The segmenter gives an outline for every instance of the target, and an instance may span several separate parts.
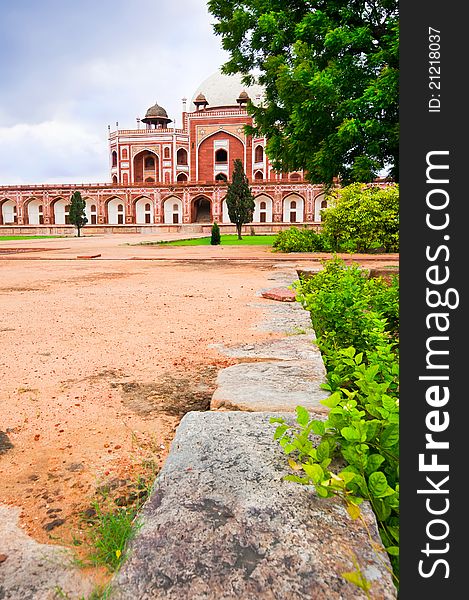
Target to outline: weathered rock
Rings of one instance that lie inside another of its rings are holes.
[[[311,319],[308,311],[304,310],[300,304],[296,302],[294,303],[274,303],[266,305],[266,303],[260,304],[256,303],[251,306],[263,309],[264,318],[256,325],[256,329],[266,332],[271,332],[289,334],[294,334],[310,332],[312,331]]]
[[[273,288],[269,290],[262,292],[262,297],[278,301],[287,302],[296,302],[296,294],[292,291],[287,288],[278,288]]]
[[[266,359],[275,360],[322,360],[319,349],[314,343],[315,338],[315,334],[300,334],[279,339],[275,339],[265,342],[257,344],[247,344],[231,347],[227,347],[220,343],[209,345],[226,356],[234,358],[249,360],[262,360]]]
[[[219,372],[217,379],[217,388],[212,396],[211,409],[258,411],[294,411],[297,405],[301,405],[313,409],[325,410],[320,401],[328,396],[328,392],[321,389],[319,385],[325,381],[325,371],[323,362],[320,355],[316,361],[273,361],[258,363],[244,363],[231,366]]]
[[[73,566],[74,554],[63,546],[40,544],[25,534],[17,525],[20,509],[0,505],[0,531],[1,549],[7,559],[0,564],[0,599],[5,600],[56,600],[59,588],[65,597],[74,598],[89,597],[94,587],[92,582],[83,576],[77,568]]]
[[[372,599],[389,600],[396,598],[385,555],[377,555],[371,543],[380,545],[375,519],[368,505],[362,509],[372,540],[360,520],[352,521],[341,503],[335,499],[319,499],[311,486],[303,486],[282,480],[288,469],[285,455],[273,439],[274,425],[269,424],[270,415],[255,413],[202,413],[190,412],[182,419],[169,455],[142,514],[142,525],[129,548],[129,556],[112,582],[111,600],[255,600],[306,600],[361,600],[366,597],[357,587],[347,582],[341,573],[354,570],[352,556],[356,557],[363,572],[372,585],[370,595]]]

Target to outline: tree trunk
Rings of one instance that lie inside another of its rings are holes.
[[[241,232],[242,228],[242,224],[238,224],[236,225],[237,229],[238,240],[242,240]]]
[[[80,237],[80,227],[77,227],[78,237]]]

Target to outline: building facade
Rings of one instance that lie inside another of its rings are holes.
[[[320,210],[326,207],[323,187],[305,182],[303,172],[279,173],[273,169],[265,150],[266,140],[245,134],[244,126],[253,124],[246,108],[248,100],[257,103],[261,101],[263,89],[258,86],[245,87],[238,76],[228,76],[217,73],[203,81],[187,106],[187,99],[182,100],[182,125],[180,129],[173,127],[165,109],[156,103],[147,110],[144,118],[138,119],[136,128],[109,130],[109,183],[82,185],[38,185],[0,186],[0,225],[67,225],[70,198],[73,191],[79,190],[86,202],[87,226],[152,225],[180,226],[189,224],[230,223],[224,199],[228,182],[231,178],[234,159],[241,159],[255,198],[254,224],[320,223]]]

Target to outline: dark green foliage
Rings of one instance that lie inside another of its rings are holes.
[[[252,195],[248,180],[244,172],[242,161],[236,158],[233,162],[233,170],[232,181],[228,185],[227,195],[225,200],[228,211],[229,217],[232,223],[236,224],[238,239],[242,239],[241,234],[242,225],[248,223],[252,222],[255,207],[254,196]]]
[[[313,484],[319,497],[339,496],[345,501],[349,515],[354,519],[362,517],[359,505],[364,500],[369,501],[376,515],[381,538],[390,558],[397,582],[399,569],[399,430],[398,289],[397,278],[388,284],[382,279],[368,279],[363,271],[357,267],[348,267],[341,261],[335,259],[325,263],[324,269],[312,278],[297,283],[297,298],[311,314],[312,321],[327,369],[327,383],[321,386],[331,393],[322,403],[330,409],[326,420],[311,419],[306,408],[297,407],[297,425],[292,427],[281,418],[272,419],[278,426],[274,436],[287,454],[293,456],[288,461],[294,473],[284,478],[302,484]],[[338,472],[332,466],[332,460],[339,456],[347,465]],[[320,437],[319,443],[312,443],[311,433]]]
[[[208,0],[209,11],[217,20],[213,30],[222,37],[222,46],[231,56],[223,68],[225,73],[243,73],[247,84],[253,80],[252,73],[259,72],[258,80],[265,88],[265,97],[261,106],[247,105],[256,125],[252,132],[268,136],[267,153],[278,171],[305,170],[310,181],[331,184],[336,176],[345,184],[356,181],[371,182],[383,168],[398,182],[399,146],[398,101],[399,49],[398,0],[378,0],[374,3],[352,0]]]
[[[88,220],[85,214],[85,209],[86,203],[83,199],[79,191],[75,191],[71,198],[71,202],[69,212],[69,222],[77,227],[78,237],[80,237],[80,232],[81,228],[85,226]]]
[[[317,233],[312,230],[304,228],[300,228],[292,226],[288,229],[282,231],[277,234],[273,244],[274,250],[284,252],[317,252],[330,251],[331,247],[327,238],[322,233]]]
[[[221,243],[220,230],[218,225],[215,221],[212,226],[211,233],[211,237],[210,244],[213,245],[218,245]]]
[[[387,252],[392,251],[396,253],[399,249],[399,186],[394,184],[383,187],[376,185],[367,185],[357,183],[337,189],[330,193],[328,197],[328,208],[322,211],[323,233],[330,241],[332,248],[336,251],[343,250],[361,252],[367,252],[374,247],[381,247]]]

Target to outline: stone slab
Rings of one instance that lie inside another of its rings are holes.
[[[211,344],[209,347],[217,350],[222,354],[229,357],[245,360],[318,360],[322,360],[319,350],[314,342],[316,338],[314,334],[298,334],[279,339],[270,340],[266,342],[253,344],[245,344],[231,347],[227,347],[222,343]]]
[[[296,302],[296,295],[291,289],[285,288],[277,287],[279,288],[273,288],[262,292],[262,297],[278,301],[287,302]]]
[[[312,409],[327,410],[319,402],[330,394],[319,387],[325,380],[325,368],[322,360],[319,356],[317,361],[274,361],[236,364],[220,371],[216,379],[217,387],[212,397],[211,410],[278,411],[294,411],[299,404]]]
[[[87,598],[92,592],[94,587],[91,581],[80,574],[79,569],[73,566],[73,554],[69,549],[55,545],[40,544],[25,534],[23,530],[18,527],[19,508],[0,505],[0,551],[4,558],[0,564],[0,599],[5,600],[55,600],[59,597],[74,598]],[[59,589],[63,596],[58,595]]]
[[[282,333],[289,335],[301,333],[310,333],[313,331],[309,312],[303,309],[299,302],[293,303],[252,303],[251,306],[262,309],[264,318],[255,325],[255,329],[265,332]]]
[[[303,486],[281,480],[288,470],[285,456],[273,438],[274,426],[269,423],[270,413],[202,413],[190,412],[181,420],[168,457],[142,513],[142,525],[130,546],[128,558],[112,581],[111,600],[306,600],[365,600],[365,595],[342,577],[341,573],[355,570],[350,556],[355,555],[366,577],[371,583],[370,597],[374,600],[395,600],[396,596],[385,554],[378,556],[371,543],[380,544],[374,516],[366,503],[362,510],[372,539],[359,519],[352,522],[340,500],[318,498],[311,486]]]

